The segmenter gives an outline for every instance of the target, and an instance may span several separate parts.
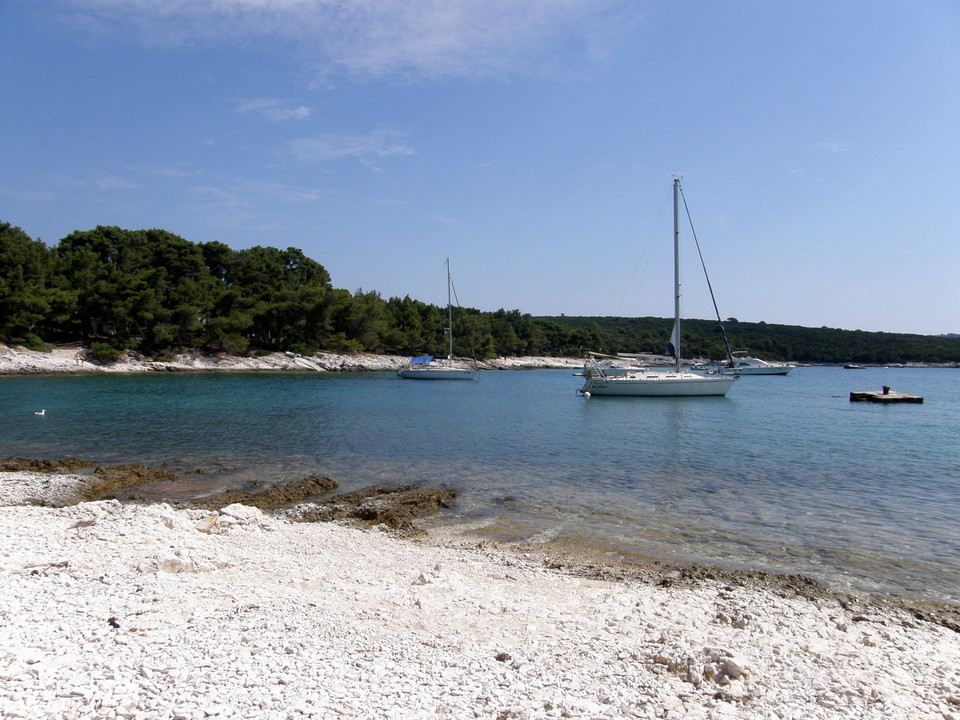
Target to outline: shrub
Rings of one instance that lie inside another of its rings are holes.
[[[90,346],[89,355],[94,359],[103,362],[115,362],[121,354],[121,351],[103,342],[93,342]]]
[[[289,344],[287,351],[303,356],[310,357],[314,355],[314,351],[307,344],[300,342]]]

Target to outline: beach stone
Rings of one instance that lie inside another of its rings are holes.
[[[747,674],[741,662],[731,656],[723,659],[720,667],[722,672],[728,677],[735,680],[741,679]]]
[[[658,585],[654,575],[614,579],[571,566],[563,570],[543,556],[487,545],[478,547],[328,523],[302,523],[240,504],[223,507],[208,533],[197,527],[212,511],[106,500],[65,507],[10,505],[0,508],[0,617],[15,619],[0,625],[0,716],[50,720],[64,718],[268,718],[328,717],[383,718],[716,718],[836,720],[855,717],[942,718],[957,713],[951,701],[960,685],[960,636],[945,624],[918,618],[912,609],[872,601],[859,610],[825,595],[813,599],[757,582],[735,588],[738,607],[750,609],[751,622],[741,629],[715,619],[724,583],[687,574],[669,587]]]
[[[225,517],[240,523],[256,523],[263,519],[263,513],[257,508],[237,503],[233,503],[225,507],[220,510],[222,523]]]

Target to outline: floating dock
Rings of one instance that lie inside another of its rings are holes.
[[[887,404],[904,403],[908,403],[923,404],[923,397],[892,391],[889,386],[883,386],[881,391],[863,391],[851,392],[849,398],[850,402],[870,402]]]

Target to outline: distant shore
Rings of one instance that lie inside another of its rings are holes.
[[[0,344],[0,375],[33,374],[123,373],[135,372],[250,371],[383,372],[396,371],[410,359],[406,356],[380,355],[369,353],[347,353],[319,352],[313,356],[276,352],[264,355],[236,356],[195,352],[180,354],[168,361],[154,360],[134,352],[125,353],[113,362],[100,362],[90,357],[89,353],[79,346],[64,346],[45,351],[34,351],[21,347]],[[584,360],[575,358],[527,357],[495,358],[479,362],[478,368],[488,370],[517,370],[582,367]],[[458,361],[466,365],[470,361]]]
[[[311,356],[285,352],[239,356],[193,351],[176,355],[170,360],[155,360],[136,352],[126,352],[113,362],[102,362],[92,358],[85,349],[77,345],[57,347],[46,351],[35,351],[19,346],[10,346],[0,343],[0,375],[108,373],[155,372],[255,372],[259,371],[340,372],[394,372],[410,361],[410,357],[359,352],[343,353],[320,351]],[[475,366],[481,370],[581,369],[584,363],[584,358],[536,356],[501,357],[477,362]],[[900,367],[957,368],[955,363],[939,364],[907,364]],[[648,361],[656,365],[669,365],[669,357],[650,355]],[[457,366],[471,367],[475,364],[468,359],[455,359]]]
[[[0,631],[0,716],[25,718],[260,717],[279,720],[292,717],[545,719],[652,717],[837,720],[851,718],[960,718],[960,631],[946,618],[927,618],[925,609],[815,592],[802,582],[768,582],[759,577],[677,571],[635,574],[502,549],[489,543],[464,547],[439,538],[407,539],[379,529],[364,530],[337,523],[292,522],[291,517],[236,503],[217,510],[176,508],[164,503],[71,502],[87,478],[65,474],[0,471],[0,614],[11,620]]]

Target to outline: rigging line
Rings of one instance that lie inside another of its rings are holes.
[[[696,233],[682,187],[680,184],[680,193],[693,237],[697,248],[706,280],[725,345],[729,362],[733,366],[733,360],[729,342],[725,329],[722,322],[712,287],[706,267],[703,255]]]
[[[641,252],[629,281],[624,291],[619,304],[618,304],[615,315],[619,316],[627,295],[638,273],[643,262],[644,257],[647,253],[651,245],[653,238],[659,227],[665,209],[670,199],[669,192],[665,197],[655,222],[649,234],[648,239]]]
[[[456,291],[455,284],[451,276],[449,281],[454,300],[458,310],[458,317],[463,333],[466,337],[475,366],[477,362],[475,351],[472,342],[472,335],[466,325],[464,318],[464,311],[460,304]],[[449,331],[452,332],[452,327]]]

